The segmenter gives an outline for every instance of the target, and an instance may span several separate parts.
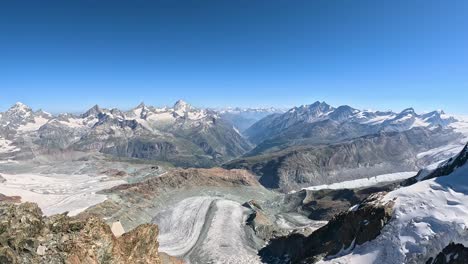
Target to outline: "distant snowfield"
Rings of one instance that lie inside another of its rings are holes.
[[[351,189],[367,187],[373,186],[380,183],[391,182],[406,179],[416,175],[418,173],[415,171],[408,172],[402,172],[387,174],[380,175],[373,177],[359,179],[330,184],[328,185],[320,185],[303,188],[303,189],[307,190],[318,191],[316,190],[330,189],[334,190],[339,189]]]
[[[105,176],[99,176],[93,177],[86,175],[73,175],[53,174],[49,175],[27,174],[8,174],[0,173],[7,181],[0,184],[0,193],[9,196],[20,196],[22,202],[33,202],[37,203],[45,215],[51,215],[61,213],[68,211],[70,215],[75,215],[83,211],[87,208],[106,200],[106,195],[95,193],[101,190],[125,183],[127,181],[119,180],[110,180]]]
[[[161,212],[153,219],[154,223],[158,224],[160,231],[158,239],[160,245],[159,250],[174,256],[178,256],[185,259],[189,262],[198,263],[261,263],[259,258],[255,250],[249,246],[250,243],[244,229],[249,210],[236,202],[213,197],[205,196],[207,197],[194,197],[188,198]]]
[[[18,131],[25,132],[36,131],[42,126],[46,124],[49,120],[49,119],[42,117],[35,117],[33,122],[28,123],[20,126],[19,128],[18,126]]]
[[[381,233],[376,239],[358,246],[354,250],[344,251],[335,258],[323,261],[319,263],[373,263],[377,261],[382,264],[399,263],[425,263],[430,257],[434,257],[446,246],[451,242],[461,243],[468,247],[468,164],[459,168],[451,175],[419,182],[413,185],[395,190],[387,194],[384,199],[389,201],[395,199],[395,211],[392,219],[383,229]]]

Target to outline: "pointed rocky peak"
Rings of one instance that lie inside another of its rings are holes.
[[[409,108],[405,109],[399,113],[391,120],[388,121],[392,122],[407,122],[414,119],[418,116],[413,108]]]
[[[421,117],[425,118],[438,117],[442,117],[440,116],[445,115],[445,112],[442,110],[437,110],[435,111],[429,112],[421,115]]]
[[[33,114],[33,113],[32,109],[28,106],[22,103],[18,102],[7,110],[2,117],[2,119],[6,119],[9,122],[15,123],[16,122],[22,122],[26,119],[28,118],[32,118]]]
[[[359,112],[361,112],[360,111],[351,107],[347,105],[342,105],[337,108],[329,115],[330,119],[338,121],[345,121],[347,120]]]
[[[39,116],[45,118],[52,118],[52,114],[49,113],[44,111],[41,109],[37,110],[34,114],[37,116]]]
[[[330,106],[330,105],[325,102],[316,101],[316,102],[309,106],[309,109],[313,109],[318,108],[318,109],[327,110],[332,109],[334,108]]]
[[[151,110],[144,102],[141,102],[141,103],[130,111],[132,113],[129,115],[135,115],[141,118],[146,118],[146,117]]]
[[[342,113],[353,113],[353,114],[359,111],[360,110],[358,110],[347,105],[342,105],[335,109],[335,112]]]
[[[304,106],[304,108],[303,109],[309,114],[313,116],[320,116],[333,110],[334,108],[324,102],[320,102],[318,101],[314,103],[313,104]]]
[[[32,112],[32,109],[28,106],[20,102],[18,102],[13,105],[13,106],[9,108],[8,112]]]
[[[145,108],[146,106],[144,102],[142,102],[134,109]]]
[[[424,121],[429,123],[434,126],[446,126],[451,123],[458,121],[452,116],[447,116],[443,110],[437,110],[427,113],[423,114],[420,116]]]
[[[182,100],[178,100],[174,105],[173,107],[175,111],[180,111],[185,112],[193,108],[191,105],[186,102]]]
[[[416,115],[414,108],[407,108],[403,110],[400,114],[401,115],[408,115],[406,114]]]
[[[95,105],[83,114],[82,113],[82,117],[96,116],[101,113],[102,113],[102,110],[97,104]]]

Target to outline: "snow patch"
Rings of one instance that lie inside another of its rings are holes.
[[[18,131],[24,132],[37,131],[38,129],[49,121],[49,119],[40,116],[38,117],[34,117],[34,122],[30,122],[25,124],[18,127]]]

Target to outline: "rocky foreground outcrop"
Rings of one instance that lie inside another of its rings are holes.
[[[70,263],[74,264],[83,263],[152,263],[157,264],[162,263],[161,255],[158,251],[158,227],[153,224],[143,224],[116,239],[109,226],[102,220],[96,217],[70,217],[65,214],[54,215],[49,217],[44,217],[39,207],[33,203],[12,204],[1,202],[0,207],[0,263]],[[165,260],[171,262],[172,258],[164,256]]]
[[[370,196],[362,203],[345,212],[340,213],[332,218],[328,224],[317,230],[308,236],[296,233],[283,237],[272,239],[268,245],[260,250],[259,254],[265,263],[313,263],[324,257],[335,255],[344,249],[351,249],[356,245],[360,245],[375,238],[379,235],[381,230],[392,217],[394,201],[383,203],[380,199],[386,193],[382,192]]]
[[[431,258],[425,263],[428,264],[463,264],[468,263],[468,248],[461,244],[458,244],[452,243],[445,247],[435,258]]]

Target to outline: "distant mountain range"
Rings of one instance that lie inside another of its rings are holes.
[[[417,114],[411,107],[399,113],[361,110],[346,106],[334,107],[322,102],[295,107],[287,111],[274,108],[247,108],[199,109],[179,99],[172,107],[157,107],[141,104],[127,111],[101,108],[97,105],[80,115],[66,114],[52,115],[41,110],[35,111],[19,102],[0,115],[0,158],[2,162],[35,159],[60,159],[81,158],[85,155],[105,155],[114,159],[131,159],[164,162],[183,167],[209,167],[222,165],[227,168],[243,168],[254,172],[265,187],[281,189],[285,191],[315,184],[325,184],[388,173],[418,170],[423,166],[442,160],[459,151],[468,135],[468,121],[439,111]]]
[[[261,263],[374,263],[464,263],[468,254],[466,226],[468,222],[468,119],[437,111],[420,114],[409,108],[400,112],[359,110],[349,106],[333,107],[322,101],[285,110],[271,108],[247,109],[200,109],[180,100],[170,107],[157,107],[141,104],[129,110],[108,109],[95,106],[81,114],[52,114],[18,103],[0,114],[0,185],[2,189],[0,200],[10,202],[37,201],[45,213],[82,210],[91,205],[77,218],[69,218],[65,214],[49,217],[34,213],[32,217],[48,221],[68,219],[76,222],[84,216],[100,216],[109,223],[119,223],[122,230],[146,230],[144,234],[127,232],[136,241],[156,241],[154,230],[159,232],[157,244],[150,247],[193,263]],[[67,256],[70,252],[63,250],[53,243],[42,243],[43,236],[30,235],[36,243],[33,248],[11,248],[8,256],[43,259],[50,250]],[[14,214],[6,214],[5,221],[15,223],[40,209],[32,204],[13,206],[3,204],[3,209]],[[104,235],[121,246],[132,249],[111,235],[111,229],[100,232],[94,234]],[[22,235],[32,225],[14,225]],[[97,181],[113,187],[109,189],[94,189]],[[102,202],[93,201],[94,194],[104,196]],[[150,226],[136,227],[145,223],[156,223],[160,228]],[[87,224],[98,223],[101,228],[106,223],[93,220]],[[41,199],[54,201],[43,205]],[[63,236],[62,232],[55,232],[56,238]],[[177,168],[173,167],[209,167],[205,168]],[[9,233],[13,240],[17,232]]]
[[[265,152],[273,142],[278,142],[275,147],[282,144],[290,145],[291,141],[294,139],[297,145],[304,144],[300,141],[307,141],[307,143],[329,143],[370,134],[383,131],[388,132],[399,132],[418,127],[433,129],[437,127],[446,127],[453,123],[458,122],[455,118],[446,114],[442,111],[435,111],[419,115],[411,108],[406,109],[399,113],[389,111],[385,112],[377,111],[362,111],[346,105],[335,108],[323,102],[316,102],[310,105],[304,105],[299,107],[295,107],[282,114],[271,115],[258,122],[244,132],[252,142],[259,145],[253,153]]]
[[[389,173],[418,170],[422,167],[449,157],[462,148],[468,137],[468,119],[459,118],[445,114],[442,110],[418,115],[411,107],[399,113],[374,111],[363,111],[347,106],[334,107],[322,102],[316,102],[310,105],[295,107],[284,113],[278,113],[267,116],[250,127],[243,133],[257,146],[241,158],[225,164],[225,168],[242,168],[250,170],[259,175],[261,183],[267,187],[287,190],[319,184],[326,184]]]
[[[5,147],[2,155],[6,158],[18,159],[35,157],[42,154],[78,152],[93,152],[109,154],[115,157],[121,157],[165,161],[181,166],[209,167],[241,155],[252,148],[251,144],[228,122],[220,117],[219,113],[211,110],[195,108],[180,99],[171,107],[158,108],[141,104],[128,111],[122,111],[118,109],[104,109],[96,105],[81,115],[65,114],[54,116],[42,111],[35,111],[21,103],[17,103],[8,110],[0,115],[0,136]]]

